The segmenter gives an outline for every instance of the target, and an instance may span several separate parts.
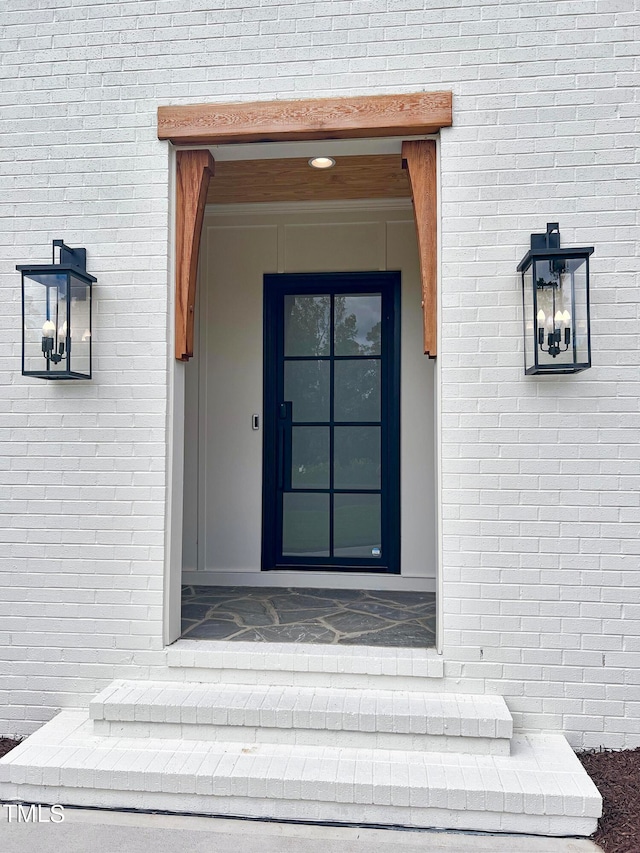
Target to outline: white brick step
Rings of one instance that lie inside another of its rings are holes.
[[[438,683],[444,676],[443,659],[434,649],[347,646],[315,644],[195,640],[180,640],[166,649],[167,668],[172,681],[223,682],[329,686],[341,684],[350,687],[365,688],[371,686],[372,677],[379,686],[391,689],[442,690]]]
[[[501,696],[395,691],[374,689],[356,690],[338,687],[322,688],[317,687],[116,681],[90,701],[89,710],[97,733],[116,736],[184,738],[206,740],[296,744],[446,751],[508,755],[513,728],[512,717]]]
[[[349,823],[470,830],[517,832],[550,835],[590,835],[601,812],[601,797],[562,735],[515,735],[511,756],[474,755],[269,744],[225,743],[177,740],[103,737],[95,735],[86,713],[65,711],[0,760],[0,800],[110,808],[145,809],[311,821],[344,821]]]

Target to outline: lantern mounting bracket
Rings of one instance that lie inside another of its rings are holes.
[[[52,263],[56,264],[55,253],[55,249],[60,248],[58,264],[73,266],[85,272],[86,272],[87,255],[86,248],[71,248],[66,245],[63,240],[58,239],[54,239],[52,246]]]
[[[552,223],[547,223],[546,229],[546,233],[542,234],[530,234],[530,247],[532,252],[542,252],[551,249],[560,249],[560,240],[559,223],[556,222]]]

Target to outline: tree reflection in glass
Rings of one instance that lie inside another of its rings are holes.
[[[285,295],[284,300],[284,340],[285,356],[328,356],[330,352],[330,321],[331,295]]]
[[[360,355],[381,355],[381,294],[365,294],[363,295],[336,295],[334,299],[334,352],[337,356]]]

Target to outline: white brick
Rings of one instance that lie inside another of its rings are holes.
[[[43,665],[40,677],[61,680],[60,688],[38,695],[32,683],[14,681],[0,727],[0,734],[28,733],[61,704],[78,704],[129,666],[156,669],[162,638],[166,448],[169,203],[166,146],[154,137],[157,104],[446,89],[454,91],[454,126],[441,133],[442,338],[439,359],[441,394],[444,659],[400,663],[402,673],[440,678],[447,666],[508,696],[553,684],[549,698],[571,697],[572,685],[621,684],[640,670],[637,618],[608,611],[601,631],[597,606],[636,600],[640,481],[637,438],[638,363],[637,204],[637,35],[640,22],[634,3],[560,2],[550,19],[544,4],[504,4],[496,0],[430,5],[418,0],[377,0],[355,14],[350,3],[269,5],[260,7],[241,0],[222,9],[192,10],[187,0],[140,5],[72,3],[54,12],[11,0],[3,5],[3,69],[0,96],[4,120],[0,176],[0,382],[4,413],[0,422],[1,562],[8,578],[0,606],[3,647],[2,679],[13,679],[11,661]],[[593,260],[593,369],[577,378],[538,380],[522,377],[519,285],[513,268],[537,229],[559,218],[565,244],[597,246]],[[97,275],[94,381],[63,393],[18,376],[19,298],[15,263],[47,260],[51,238],[60,237],[88,248],[90,269]],[[606,707],[583,718],[603,729],[599,746],[635,744],[639,725],[625,697],[625,713],[606,720]],[[573,744],[595,744],[579,714],[564,718]],[[560,707],[549,700],[540,716],[532,702],[528,725],[555,721]],[[539,630],[518,624],[530,602],[539,602]],[[480,647],[486,661],[508,661],[506,680],[478,661]],[[63,609],[24,612],[20,604],[47,601]],[[398,675],[391,661],[379,659],[368,671]],[[598,654],[619,651],[614,670],[598,662]],[[141,593],[121,601],[101,599],[102,592]],[[533,661],[522,649],[551,653]],[[568,621],[559,634],[551,627],[557,618]],[[568,652],[595,651],[581,660]],[[594,609],[575,612],[586,601]]]

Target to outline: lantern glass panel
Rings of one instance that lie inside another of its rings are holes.
[[[63,373],[67,371],[66,335],[69,323],[67,297],[68,274],[64,272],[24,273],[23,280],[24,318],[24,368],[26,372],[43,373]]]
[[[537,312],[536,322],[539,336],[542,328],[542,346],[538,346],[538,364],[542,367],[551,367],[556,370],[573,365],[573,347],[572,332],[574,313],[572,309],[572,298],[570,278],[566,271],[566,261],[543,259],[534,261],[534,278],[536,290]],[[565,337],[567,327],[570,335]]]
[[[533,266],[531,265],[522,273],[523,279],[523,314],[524,322],[525,370],[529,370],[535,366],[536,350],[537,346],[535,320],[536,310],[532,294],[535,296],[533,285]]]
[[[589,365],[591,361],[588,319],[588,258],[578,258],[567,261],[567,273],[570,277],[573,296],[573,315],[574,319],[573,330],[575,345],[574,355],[576,363],[580,364]]]
[[[70,338],[68,342],[69,350],[69,370],[76,374],[91,376],[91,313],[90,284],[71,274],[69,291],[71,299],[69,304],[70,320]]]
[[[61,271],[49,270],[43,271],[23,271],[24,324],[23,329],[23,370],[25,374],[52,379],[91,378],[91,284],[68,270]]]

